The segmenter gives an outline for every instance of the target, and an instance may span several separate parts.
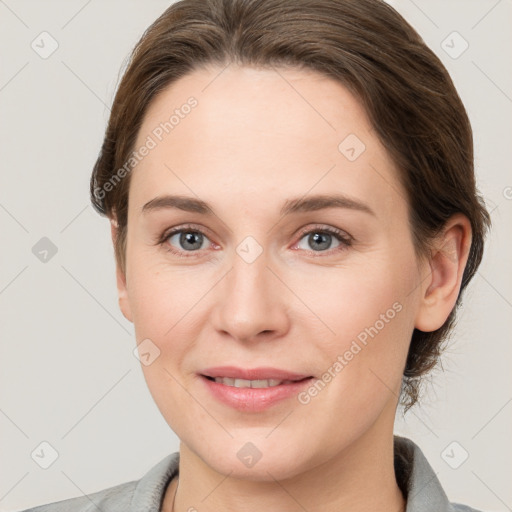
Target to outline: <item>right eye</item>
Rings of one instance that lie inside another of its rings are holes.
[[[165,232],[160,239],[159,244],[171,253],[186,257],[194,255],[192,254],[183,254],[186,253],[194,253],[207,248],[212,243],[206,235],[200,230],[194,227],[187,226],[183,226],[178,228],[174,228]]]

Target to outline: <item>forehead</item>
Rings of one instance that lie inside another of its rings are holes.
[[[129,195],[137,205],[163,192],[194,194],[209,202],[228,199],[222,195],[236,195],[242,205],[249,197],[260,198],[303,195],[313,188],[315,192],[338,190],[356,196],[371,196],[384,210],[392,207],[399,186],[394,165],[376,135],[360,102],[339,82],[312,71],[289,68],[259,69],[231,65],[226,68],[209,67],[196,70],[167,87],[150,103],[137,138],[136,149],[151,138],[155,146],[134,168]]]

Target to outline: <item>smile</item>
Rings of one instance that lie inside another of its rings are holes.
[[[209,396],[224,405],[242,412],[251,413],[261,412],[271,408],[281,402],[294,398],[309,385],[313,377],[284,370],[272,368],[245,369],[225,366],[203,370],[199,375],[200,380],[204,385]]]

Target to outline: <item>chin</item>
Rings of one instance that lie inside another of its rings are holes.
[[[217,448],[212,450],[210,445],[197,453],[204,463],[220,474],[243,480],[265,482],[270,482],[291,478],[308,469],[308,459],[304,449],[304,443],[290,443],[289,436],[285,445],[282,439],[277,438],[272,442],[263,436],[252,436],[244,435],[243,441],[231,440],[225,446],[221,443],[215,444]],[[288,447],[288,450],[282,450],[284,445]],[[264,435],[269,435],[267,430]],[[255,441],[250,441],[251,437]]]
[[[224,463],[217,460],[213,461],[210,467],[219,473],[230,476],[232,478],[249,481],[260,482],[271,482],[285,480],[293,477],[301,473],[301,469],[297,464],[297,462],[293,456],[289,457],[281,455],[268,458],[264,461],[263,458],[251,468],[245,468],[242,464],[236,463],[234,465],[232,460],[226,460]]]

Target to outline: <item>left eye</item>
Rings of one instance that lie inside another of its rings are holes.
[[[348,241],[338,233],[331,232],[324,230],[313,230],[307,233],[306,232],[297,245],[300,248],[306,250],[312,250],[316,252],[322,252],[333,248],[337,248],[342,245],[348,245]],[[332,247],[333,242],[338,244]],[[302,244],[307,244],[307,246],[301,245]]]

